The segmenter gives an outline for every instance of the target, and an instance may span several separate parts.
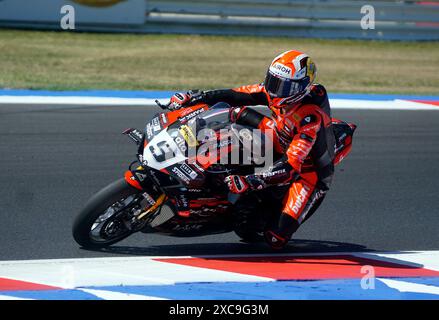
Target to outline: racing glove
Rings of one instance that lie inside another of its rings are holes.
[[[188,106],[197,98],[203,94],[198,90],[191,90],[185,93],[180,92],[176,93],[171,97],[170,101],[167,106],[168,109],[172,111]]]
[[[226,177],[224,181],[227,185],[231,193],[240,194],[252,190],[260,190],[265,188],[265,184],[258,176],[254,175],[241,176],[239,175],[231,175]]]
[[[266,171],[264,171],[259,174],[247,175],[248,176],[233,175],[227,176],[224,181],[232,193],[243,193],[247,191],[254,190],[261,190],[269,186],[274,185],[284,184],[297,179],[299,175],[284,158],[282,158]]]

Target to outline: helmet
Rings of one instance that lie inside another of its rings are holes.
[[[299,51],[291,50],[281,54],[274,59],[269,67],[264,83],[264,87],[271,98],[271,107],[280,108],[284,106],[293,104],[301,100],[305,95],[309,93],[311,85],[312,85],[315,79],[316,71],[316,67],[314,63],[308,55]]]

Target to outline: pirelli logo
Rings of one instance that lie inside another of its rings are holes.
[[[182,136],[187,143],[189,147],[196,147],[198,144],[198,142],[195,136],[195,135],[190,127],[186,125],[184,125],[180,127],[179,131]]]

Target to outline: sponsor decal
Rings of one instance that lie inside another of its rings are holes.
[[[163,126],[164,125],[167,123],[167,117],[165,113],[161,113],[160,115],[160,119]]]
[[[207,212],[203,210],[195,210],[191,209],[190,211],[192,215],[195,215],[199,217],[208,217],[212,215],[212,213],[215,213],[216,211],[211,212]]]
[[[189,177],[188,177],[181,171],[176,167],[175,166],[172,170],[173,173],[175,174],[182,180],[187,184],[189,184],[190,180]]]
[[[206,171],[195,161],[191,163],[195,168],[201,172],[202,172]]]
[[[145,130],[147,135],[147,139],[149,140],[154,136],[153,129],[150,123],[149,122],[146,126],[146,129]]]
[[[187,151],[187,147],[186,146],[185,141],[182,137],[178,136],[174,138],[174,140],[176,143],[178,147],[181,151],[181,152],[185,153]]]
[[[185,122],[191,119],[205,111],[203,108],[199,108],[201,109],[198,109],[184,116],[179,119],[181,122]]]
[[[303,184],[302,189],[297,197],[297,198],[292,207],[292,211],[297,215],[300,209],[303,205],[305,201],[309,195],[310,188],[308,186],[304,185]]]
[[[198,175],[192,168],[185,163],[183,163],[180,167],[180,169],[192,179],[195,179]]]
[[[184,207],[185,208],[189,207],[189,203],[188,200],[184,194],[180,194],[178,198],[180,206],[180,207]]]
[[[203,225],[199,224],[184,224],[180,225],[176,225],[172,230],[174,231],[183,232],[188,232],[197,231],[203,228]]]
[[[187,115],[192,112],[193,112],[192,108],[183,108],[185,109],[181,109],[180,112],[180,117],[183,116]]]
[[[147,193],[146,192],[142,194],[144,198],[148,203],[151,206],[155,205],[156,201]]]
[[[128,134],[135,142],[139,144],[143,139],[143,133],[136,129],[132,129]]]
[[[286,77],[290,77],[292,73],[292,69],[280,63],[277,62],[273,64],[270,69],[274,74],[279,75]]]
[[[300,224],[306,217],[308,214],[310,210],[315,204],[317,200],[318,200],[325,195],[326,192],[322,190],[318,190],[313,196],[313,197],[310,204],[306,207],[308,207],[308,210],[307,211],[302,213],[301,217],[299,219]]]
[[[150,123],[151,123],[152,127],[155,132],[160,131],[161,129],[160,121],[158,117],[156,117],[152,119]]]
[[[286,170],[285,169],[282,169],[278,170],[270,172],[263,172],[262,174],[263,178],[272,177],[276,175],[278,175],[286,173]]]
[[[198,141],[196,139],[195,135],[193,131],[190,127],[186,125],[182,125],[179,130],[180,133],[184,139],[187,143],[189,147],[195,147],[198,145]]]

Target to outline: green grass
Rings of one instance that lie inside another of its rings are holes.
[[[268,64],[277,54],[290,49],[303,50],[312,56],[318,68],[318,82],[324,84],[330,92],[396,93],[415,94],[439,94],[439,42],[379,42],[371,41],[244,37],[171,35],[89,34],[85,33],[0,30],[0,87],[66,90],[86,89],[181,90],[196,88],[205,89],[234,87],[263,81]]]

